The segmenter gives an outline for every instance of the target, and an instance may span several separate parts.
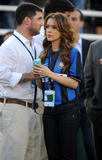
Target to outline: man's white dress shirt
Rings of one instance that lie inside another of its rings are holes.
[[[75,48],[79,51],[81,59],[81,64],[82,62],[82,38],[80,36],[75,46]]]
[[[19,83],[23,73],[28,73],[32,71],[33,61],[31,57],[31,56],[27,50],[23,45],[17,38],[12,35],[12,36],[1,45],[0,50],[0,97],[7,97],[12,98],[25,99],[29,101],[33,100],[34,96],[34,89],[31,84],[31,81],[28,81],[23,83]],[[37,44],[34,43],[34,39],[33,37],[31,42],[32,44],[32,49],[30,45],[30,41],[24,37],[16,31],[14,31],[14,33],[26,46],[30,51],[31,52],[33,57],[35,58],[35,52],[34,47],[35,45],[37,56],[38,58],[40,54],[40,48],[38,52],[37,53],[37,48],[41,47]],[[40,95],[36,96],[38,97],[42,96]],[[39,92],[37,93],[39,94]]]

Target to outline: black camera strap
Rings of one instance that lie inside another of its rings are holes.
[[[14,33],[13,36],[15,36],[23,45],[27,50],[29,53],[33,61],[34,59],[34,57],[33,57],[31,52],[30,51],[26,46],[20,39],[21,38],[18,38]],[[37,57],[35,48],[34,47],[35,53],[35,60],[36,58]]]
[[[37,86],[35,82],[35,84],[34,97],[33,104],[33,108],[36,113],[37,113],[36,110],[38,107],[38,103],[36,102],[37,90]],[[34,61],[34,57],[33,57],[31,52],[30,51],[26,46],[21,40],[22,39],[18,38],[15,34],[13,34],[14,38],[15,36],[17,40],[18,39],[27,50],[29,53],[33,61]],[[34,46],[35,56],[35,60],[37,57],[37,55],[35,47]]]

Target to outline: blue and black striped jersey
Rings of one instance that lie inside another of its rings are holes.
[[[59,105],[63,104],[68,103],[68,102],[73,100],[76,99],[79,93],[79,87],[80,83],[79,84],[76,90],[72,88],[69,88],[60,84],[55,81],[51,82],[53,83],[53,90],[55,90],[55,105]],[[70,61],[70,65],[69,69],[64,73],[67,74],[67,77],[70,77],[80,82],[80,80],[81,82],[81,63],[80,54],[77,49],[73,48],[70,53],[70,57],[69,55]],[[52,53],[51,58],[50,56],[50,61],[52,58],[56,58],[53,56],[56,54],[58,54],[58,56],[53,69],[54,72],[60,74],[62,73],[62,70],[63,64],[60,64],[63,62],[60,62],[59,54],[58,52],[56,53]],[[44,85],[44,90],[48,90],[49,89],[49,85],[48,82],[45,82]],[[48,54],[46,58],[45,61],[45,65],[49,67],[49,59],[48,55],[49,56]]]

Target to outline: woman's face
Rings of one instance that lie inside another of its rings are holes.
[[[52,42],[60,40],[61,35],[59,31],[58,31],[55,23],[53,19],[51,18],[50,17],[47,21],[45,32],[47,39],[47,40]]]

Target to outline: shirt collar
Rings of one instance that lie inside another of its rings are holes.
[[[77,44],[81,46],[82,44],[82,40],[80,36],[77,42]]]
[[[29,40],[19,33],[20,32],[14,31],[14,34],[20,39],[21,39],[24,44],[28,43],[30,40]],[[32,37],[32,39],[33,39],[33,38]],[[31,39],[31,41],[32,41],[32,40]]]

